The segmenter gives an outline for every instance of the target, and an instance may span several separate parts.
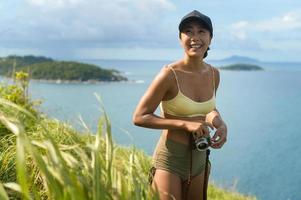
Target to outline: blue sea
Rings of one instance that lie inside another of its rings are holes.
[[[260,65],[266,69],[265,71],[220,71],[221,81],[217,94],[217,106],[228,126],[228,141],[221,150],[211,150],[212,171],[210,180],[219,186],[246,194],[254,195],[260,200],[301,200],[301,105],[301,64],[295,63],[261,63]],[[144,150],[147,154],[151,155],[161,131],[137,127],[132,124],[131,118],[136,105],[153,78],[163,65],[169,62],[163,61],[132,61],[110,60],[82,60],[82,62],[93,63],[106,68],[114,68],[120,70],[131,81],[116,83],[79,84],[64,84],[44,83],[32,81],[30,85],[30,93],[34,98],[43,99],[41,110],[50,116],[66,121],[81,130],[80,115],[91,129],[95,131],[97,122],[101,114],[101,107],[94,94],[99,94],[102,98],[102,102],[112,122],[114,138],[117,143],[124,145],[134,145]],[[216,66],[222,65],[224,63],[210,63]]]

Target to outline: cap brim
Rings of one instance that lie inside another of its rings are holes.
[[[201,19],[198,17],[192,17],[194,16],[187,18],[180,22],[179,27],[179,31],[182,31],[185,26],[185,24],[186,24],[192,21],[197,21],[204,26],[210,31],[211,31],[210,26],[205,20]]]

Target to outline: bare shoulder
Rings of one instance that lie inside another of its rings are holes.
[[[212,65],[208,65],[212,68],[214,74],[214,78],[216,90],[217,90],[218,87],[220,82],[220,73],[218,68]]]
[[[216,77],[219,78],[220,73],[218,68],[214,66],[211,65],[212,68]]]
[[[177,70],[181,69],[182,65],[183,65],[181,60],[177,61],[175,61],[164,66],[161,70],[159,74],[160,75],[161,75],[167,79],[167,80],[172,82],[173,84],[174,79],[174,75],[173,70]]]
[[[173,66],[169,65],[164,65],[159,72],[155,77],[151,85],[151,87],[154,86],[160,90],[166,91],[166,92],[170,90],[173,87],[174,83],[174,76],[173,72],[171,68]]]
[[[179,61],[175,61],[171,63],[170,63],[167,65],[170,70],[172,69],[170,68],[177,70],[181,70],[183,65],[183,61],[181,60],[177,60]]]
[[[173,77],[173,73],[170,65],[166,65],[162,67],[160,71],[157,75],[155,79],[160,79],[161,81],[165,81],[169,82],[172,81]]]

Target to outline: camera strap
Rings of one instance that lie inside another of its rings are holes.
[[[192,175],[192,155],[193,145],[194,139],[192,135],[193,134],[189,134],[189,140],[190,156],[190,165],[189,169],[188,178],[187,182],[185,182],[185,191],[186,189],[185,193],[184,193],[186,197],[183,199],[188,199],[188,195],[189,189],[191,183]]]
[[[190,166],[189,170],[188,183],[187,182],[188,187],[186,188],[189,188],[189,186],[191,183],[192,169],[192,163],[193,165],[192,161],[193,163],[192,159],[192,155],[193,145],[194,139],[192,134],[190,134],[190,145],[189,143],[190,149]]]
[[[205,169],[204,176],[203,191],[203,200],[207,200],[207,196],[208,182],[208,169],[209,161],[210,149],[208,149],[207,148],[206,153]],[[189,144],[190,152],[190,164],[188,178],[186,185],[186,200],[188,197],[189,187],[191,183],[192,175],[192,163],[193,165],[192,157],[193,145],[194,139],[191,133],[190,136],[190,140]]]
[[[203,200],[207,200],[207,196],[208,182],[209,175],[208,173],[209,157],[210,153],[210,149],[207,149],[206,151],[206,155],[205,170],[204,178],[203,189]]]

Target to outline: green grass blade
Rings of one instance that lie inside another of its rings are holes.
[[[0,185],[0,199],[3,200],[9,200],[8,196],[1,182]]]
[[[33,119],[36,119],[36,117],[31,113],[25,109],[20,106],[5,99],[1,98],[0,99],[0,105],[7,106],[17,111],[19,111],[25,114],[29,117]]]
[[[26,168],[25,153],[25,149],[22,143],[22,138],[21,140],[22,134],[20,134],[17,139],[17,156],[16,165],[17,171],[18,181],[21,187],[22,191],[22,195],[24,199],[31,199],[30,197],[28,181],[29,180],[27,176]]]

